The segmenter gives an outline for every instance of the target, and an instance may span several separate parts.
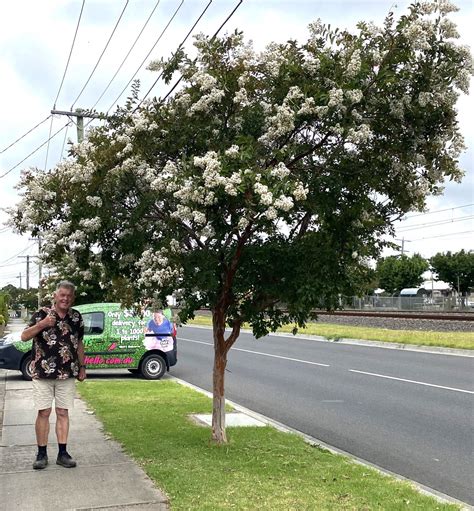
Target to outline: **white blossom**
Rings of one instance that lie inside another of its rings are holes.
[[[299,201],[301,200],[305,200],[307,196],[308,190],[309,189],[305,188],[301,182],[298,182],[292,193],[293,193],[294,198]]]
[[[96,196],[87,196],[86,199],[87,202],[94,207],[102,208],[102,200],[100,197]]]
[[[276,210],[274,207],[270,207],[265,213],[266,218],[270,220],[272,220],[276,219],[278,215]]]
[[[282,180],[287,177],[290,173],[290,171],[283,162],[280,162],[279,164],[270,171],[270,175],[277,178],[277,179]]]
[[[246,89],[242,87],[242,88],[237,91],[236,92],[234,96],[233,101],[235,104],[238,104],[243,107],[249,106],[250,102],[248,98],[247,91]]]
[[[352,54],[346,68],[346,76],[350,78],[354,77],[360,70],[361,64],[360,50],[356,49]]]
[[[359,103],[363,97],[363,94],[361,90],[357,89],[354,89],[350,90],[346,90],[345,93],[346,98],[352,103]]]
[[[274,207],[283,211],[287,212],[293,208],[294,204],[294,203],[291,197],[287,197],[283,195],[280,195],[274,202]]]
[[[329,91],[329,96],[328,107],[340,107],[343,105],[343,101],[344,93],[342,89],[333,89]]]
[[[249,223],[248,219],[244,217],[241,217],[239,220],[238,224],[238,228],[243,231],[244,230],[246,229]]]
[[[98,216],[93,218],[88,218],[82,219],[79,221],[79,225],[86,231],[84,232],[95,232],[99,230],[101,226],[101,220]]]
[[[236,156],[239,154],[239,146],[234,144],[235,145],[233,145],[225,151],[225,153],[226,155],[231,157]]]

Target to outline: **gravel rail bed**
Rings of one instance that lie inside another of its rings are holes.
[[[318,315],[318,322],[343,325],[367,327],[395,330],[437,331],[438,332],[474,332],[474,321],[460,321],[419,319],[403,318],[391,318],[356,316],[328,315]]]

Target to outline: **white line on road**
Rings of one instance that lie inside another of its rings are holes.
[[[318,363],[299,359],[275,355],[261,352],[260,352],[237,348],[232,347],[231,350],[239,351],[265,356],[281,359],[298,362],[307,364],[320,366],[325,367],[331,367],[327,364]],[[178,340],[182,340],[184,341],[202,344],[212,346],[214,344],[201,341],[194,340],[178,337]]]
[[[474,394],[474,391],[471,391],[463,389],[449,387],[412,380],[400,378],[384,375],[362,371],[350,369],[349,371],[351,372],[363,374],[377,377],[395,380],[405,382],[426,386],[444,389],[463,393]]]

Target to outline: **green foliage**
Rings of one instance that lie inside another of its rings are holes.
[[[391,294],[398,293],[403,289],[417,287],[423,282],[422,274],[429,268],[428,261],[423,258],[418,254],[414,254],[411,258],[404,255],[400,256],[392,256],[380,259],[377,263],[376,271],[379,281],[379,286],[387,292]]]
[[[438,275],[438,279],[449,283],[454,289],[458,290],[464,295],[474,288],[474,252],[461,250],[460,252],[452,253],[449,251],[445,253],[438,253],[429,260],[432,268]]]
[[[9,295],[5,293],[0,292],[0,325],[5,324],[6,324],[8,316],[9,299],[10,299]]]
[[[1,289],[0,293],[6,293],[8,298],[8,304],[10,308],[14,309],[18,309],[24,307],[29,310],[33,310],[37,308],[38,302],[38,288],[31,288],[27,290],[26,289],[18,288],[10,284]]]

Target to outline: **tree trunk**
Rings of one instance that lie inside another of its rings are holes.
[[[225,426],[225,392],[224,387],[225,369],[227,361],[227,357],[226,353],[220,354],[216,349],[215,353],[213,373],[213,403],[212,426],[212,443],[221,444],[227,443],[227,440]]]
[[[212,434],[211,441],[219,445],[227,442],[225,427],[225,389],[224,384],[225,374],[225,370],[227,362],[227,353],[224,336],[225,328],[225,323],[224,314],[220,311],[213,311],[213,326],[214,348],[213,386],[213,402],[212,425]]]

